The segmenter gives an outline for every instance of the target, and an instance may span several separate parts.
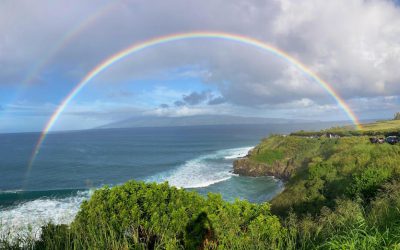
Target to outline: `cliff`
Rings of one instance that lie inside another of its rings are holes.
[[[378,144],[371,143],[368,136],[352,136],[337,138],[320,137],[284,136],[274,135],[261,141],[245,158],[239,159],[234,162],[234,173],[249,176],[273,176],[285,181],[285,189],[271,201],[271,208],[274,213],[285,217],[291,210],[299,215],[304,214],[318,214],[323,207],[333,208],[336,199],[344,198],[361,197],[362,200],[369,201],[383,185],[400,176],[400,145]]]
[[[294,173],[308,162],[310,157],[315,154],[320,144],[321,140],[317,139],[306,138],[291,136],[285,136],[275,135],[263,140],[260,144],[250,151],[246,157],[235,160],[233,166],[234,173],[245,176],[251,176],[255,177],[260,176],[272,176],[287,182]]]
[[[285,162],[277,161],[271,164],[254,161],[248,157],[245,157],[240,159],[235,160],[233,165],[234,173],[239,175],[256,177],[259,176],[272,176],[282,180],[286,182],[296,168],[292,159],[289,159]]]

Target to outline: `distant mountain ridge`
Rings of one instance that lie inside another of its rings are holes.
[[[161,127],[184,126],[218,125],[225,125],[229,124],[233,125],[246,124],[277,124],[300,123],[320,122],[320,121],[288,119],[276,118],[245,117],[238,116],[224,115],[198,115],[194,116],[174,117],[141,116],[139,116],[116,122],[115,122],[98,127],[99,128],[121,128],[144,127]]]

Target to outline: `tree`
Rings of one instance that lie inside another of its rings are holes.
[[[400,112],[397,112],[394,116],[394,120],[400,120]]]

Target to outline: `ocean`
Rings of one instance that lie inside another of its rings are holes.
[[[108,129],[49,133],[32,167],[28,168],[30,156],[40,133],[0,134],[0,232],[19,232],[28,228],[34,233],[40,232],[40,226],[50,221],[54,223],[70,223],[78,211],[81,203],[90,197],[94,190],[104,185],[114,186],[132,179],[150,182],[163,182],[168,181],[170,185],[196,191],[205,196],[209,192],[219,192],[225,200],[244,199],[254,202],[263,202],[269,200],[282,190],[282,183],[270,177],[243,177],[232,174],[232,163],[237,157],[242,157],[264,137],[271,133],[285,133],[304,128],[301,124],[280,124],[276,125],[231,125],[184,127]]]

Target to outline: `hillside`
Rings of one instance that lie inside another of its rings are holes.
[[[378,121],[370,123],[362,124],[361,129],[357,131],[353,126],[347,125],[349,126],[339,126],[330,128],[325,130],[317,131],[298,131],[291,134],[291,135],[304,136],[309,136],[316,135],[320,136],[325,134],[330,133],[336,134],[342,136],[358,136],[362,135],[371,136],[379,136],[396,135],[400,135],[400,120],[385,120],[383,121]]]
[[[243,175],[257,176],[266,175],[271,175],[286,181],[285,190],[272,200],[272,209],[278,214],[286,214],[291,210],[297,213],[317,213],[324,206],[333,207],[335,199],[357,197],[367,201],[373,198],[380,187],[385,183],[398,177],[400,172],[400,145],[374,144],[370,142],[369,137],[363,134],[371,133],[375,135],[384,136],[388,134],[396,134],[400,129],[400,121],[394,120],[364,124],[362,131],[356,131],[350,127],[339,127],[317,132],[308,132],[300,131],[287,136],[275,135],[265,139],[250,152],[246,158],[235,161],[234,166],[234,172]],[[336,138],[330,138],[326,135],[332,134],[343,136]],[[362,135],[354,136],[357,132]]]
[[[300,215],[307,214],[317,214],[323,206],[332,208],[337,198],[359,198],[366,202],[374,198],[378,190],[386,183],[397,178],[400,172],[400,146],[387,144],[372,144],[367,136],[347,137],[330,139],[325,137],[317,138],[309,138],[294,136],[273,136],[262,141],[257,147],[252,150],[247,158],[235,161],[234,172],[244,175],[273,175],[286,181],[285,190],[271,201],[273,211],[280,215],[287,215],[289,211],[293,211]]]
[[[365,131],[388,131],[386,132],[395,131],[400,131],[400,120],[388,120],[384,121],[380,121],[372,123],[364,124],[363,123],[362,130]]]

